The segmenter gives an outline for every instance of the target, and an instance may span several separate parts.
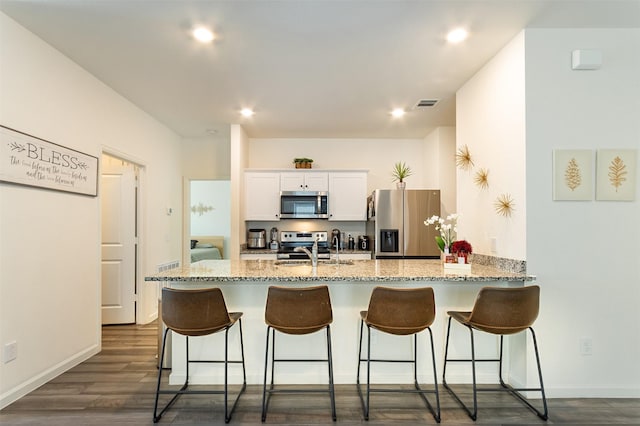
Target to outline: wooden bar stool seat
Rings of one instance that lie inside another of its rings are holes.
[[[269,287],[265,311],[265,320],[267,327],[262,407],[262,422],[266,420],[269,401],[272,394],[279,393],[308,393],[327,392],[330,397],[332,416],[332,420],[336,422],[335,396],[334,389],[330,326],[333,320],[331,304],[328,287],[324,285],[314,287],[294,288],[273,286]],[[274,385],[274,371],[276,362],[287,363],[293,363],[326,362],[328,366],[329,386],[325,389],[296,388],[276,389]],[[292,335],[304,335],[317,332],[324,329],[326,333],[326,343],[327,357],[318,359],[305,359],[275,358],[275,341],[276,331]],[[271,377],[270,386],[267,388],[267,377],[268,373],[270,340],[272,341],[271,348]]]
[[[182,394],[224,394],[224,408],[225,422],[228,423],[240,397],[246,388],[246,375],[242,334],[241,312],[228,312],[221,289],[217,288],[190,290],[163,288],[161,304],[162,310],[162,320],[167,327],[163,335],[163,339],[155,400],[153,422],[157,423],[162,416]],[[171,330],[186,337],[186,375],[185,382],[179,390],[161,390],[161,381],[167,336]],[[224,390],[189,390],[189,363],[224,363]],[[189,337],[203,336],[213,334],[221,331],[225,332],[224,360],[190,360],[189,355]],[[243,382],[230,410],[228,406],[228,364],[242,364]],[[238,322],[239,327],[241,360],[228,360],[228,337],[229,329]],[[158,414],[158,403],[160,394],[172,394],[172,398]]]
[[[477,392],[484,391],[507,391],[516,397],[531,409],[543,420],[548,420],[548,413],[536,337],[532,325],[538,316],[540,287],[535,285],[526,287],[512,288],[486,287],[481,289],[474,304],[472,311],[448,311],[449,316],[445,348],[445,357],[443,371],[443,384],[446,388],[474,421],[477,417]],[[531,333],[537,365],[539,381],[539,388],[514,388],[503,380],[502,373],[504,336],[519,333],[528,329]],[[470,362],[472,366],[473,400],[473,409],[469,408],[451,388],[446,380],[446,370],[448,362]],[[452,319],[468,328],[471,341],[471,359],[448,359],[449,339]],[[500,336],[499,359],[475,359],[474,330],[481,331]],[[483,388],[477,388],[476,381],[476,362],[499,362],[499,387]],[[536,409],[521,393],[521,392],[540,392],[542,400],[543,410]]]
[[[430,327],[435,319],[435,303],[433,289],[429,287],[412,289],[402,288],[375,287],[372,292],[367,311],[361,311],[360,333],[357,374],[357,388],[363,410],[365,420],[369,420],[370,398],[370,393],[379,392],[418,393],[438,423],[440,422],[440,406],[432,331]],[[371,366],[373,362],[410,363],[413,367],[413,380],[414,389],[403,389],[371,388]],[[413,336],[413,359],[371,359],[371,332],[372,328],[381,332],[399,336]],[[417,335],[425,329],[429,331],[434,384],[433,389],[424,389],[419,386],[417,374],[417,356],[418,350]],[[366,393],[363,397],[360,381],[360,367],[363,362],[367,363],[367,372]],[[363,328],[366,323],[367,329],[367,358],[362,357]],[[431,404],[424,394],[435,394],[436,409]]]

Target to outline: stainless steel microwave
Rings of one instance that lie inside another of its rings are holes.
[[[328,192],[298,191],[282,191],[280,194],[280,219],[292,218],[299,219],[324,219],[328,218]]]

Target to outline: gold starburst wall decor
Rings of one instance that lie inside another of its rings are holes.
[[[468,147],[469,146],[465,145],[457,149],[456,158],[456,165],[460,168],[464,170],[470,171],[474,164]]]
[[[496,200],[494,204],[495,209],[497,214],[507,217],[511,216],[514,209],[515,204],[513,199],[510,194],[501,194]]]
[[[488,177],[489,173],[489,169],[481,168],[480,170],[475,173],[474,181],[476,185],[482,189],[487,189],[489,186]]]

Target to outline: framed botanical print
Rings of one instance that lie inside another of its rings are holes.
[[[597,168],[596,199],[606,201],[633,201],[635,198],[636,184],[636,178],[637,150],[631,149],[602,149],[597,151]]]
[[[559,149],[553,151],[553,200],[592,200],[593,182],[593,151],[585,149],[569,150]]]

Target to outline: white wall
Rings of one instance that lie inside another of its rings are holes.
[[[440,127],[435,130],[425,137],[423,145],[424,152],[423,157],[423,188],[436,188],[441,190],[441,216],[445,217],[449,214],[457,211],[457,204],[456,200],[457,190],[457,184],[455,163],[456,139],[456,127]]]
[[[246,228],[244,220],[244,178],[243,171],[248,167],[249,161],[249,139],[243,128],[237,124],[232,124],[230,129],[231,185],[231,239],[232,243],[229,251],[231,259],[239,259],[240,249],[240,242],[245,240]]]
[[[198,138],[184,138],[182,141],[182,167],[185,177],[192,179],[204,179],[227,180],[230,178],[230,151],[229,128],[223,128],[218,135],[209,136]]]
[[[545,380],[555,396],[640,396],[640,321],[638,317],[640,297],[640,179],[636,179],[636,198],[634,202],[593,201],[552,201],[552,153],[554,149],[586,149],[595,150],[603,148],[640,149],[640,29],[617,30],[585,29],[581,30],[526,30],[526,106],[527,256],[528,270],[537,276],[542,289],[542,302],[539,322]],[[602,68],[594,71],[571,71],[571,52],[575,49],[599,49],[603,54]],[[592,339],[593,355],[581,357],[579,341],[583,338]]]
[[[18,342],[18,358],[0,366],[0,407],[4,406],[100,350],[101,340],[100,297],[100,198],[83,196],[0,183],[0,346],[12,341]],[[113,154],[121,154],[143,166],[141,207],[143,212],[141,251],[143,274],[154,272],[157,264],[180,258],[181,218],[180,145],[177,136],[4,14],[0,14],[0,124],[7,126],[98,157],[104,149]],[[156,304],[156,286],[141,282],[139,286],[140,301],[138,305],[145,319],[152,318]],[[164,210],[171,205],[177,213],[168,217]]]
[[[526,259],[526,243],[525,234],[527,211],[525,180],[525,113],[524,34],[520,33],[456,93],[456,144],[458,149],[466,145],[470,151],[474,165],[471,171],[457,169],[457,207],[461,216],[458,223],[458,237],[470,241],[476,253],[522,260]],[[502,194],[510,194],[515,202],[515,208],[511,217],[506,217],[496,214],[494,202]],[[481,189],[474,181],[475,174],[482,168],[489,170],[489,189]],[[491,251],[491,237],[496,239],[496,252]]]
[[[640,301],[640,208],[637,200],[632,202],[552,201],[552,151],[559,148],[570,149],[627,148],[640,149],[640,88],[638,84],[640,41],[640,30],[539,30],[522,32],[459,90],[457,97],[457,144],[469,146],[477,167],[489,168],[490,190],[485,192],[474,187],[473,173],[458,171],[458,207],[463,216],[461,230],[479,252],[491,254],[486,237],[498,236],[497,256],[526,259],[528,272],[535,275],[542,290],[540,314],[535,326],[539,340],[545,384],[549,397],[640,397],[640,322],[636,316]],[[599,71],[571,71],[571,51],[580,48],[600,49],[605,62]],[[494,215],[492,205],[497,193],[510,192],[516,203],[513,217],[507,220]],[[591,339],[593,355],[580,355],[580,340]]]

